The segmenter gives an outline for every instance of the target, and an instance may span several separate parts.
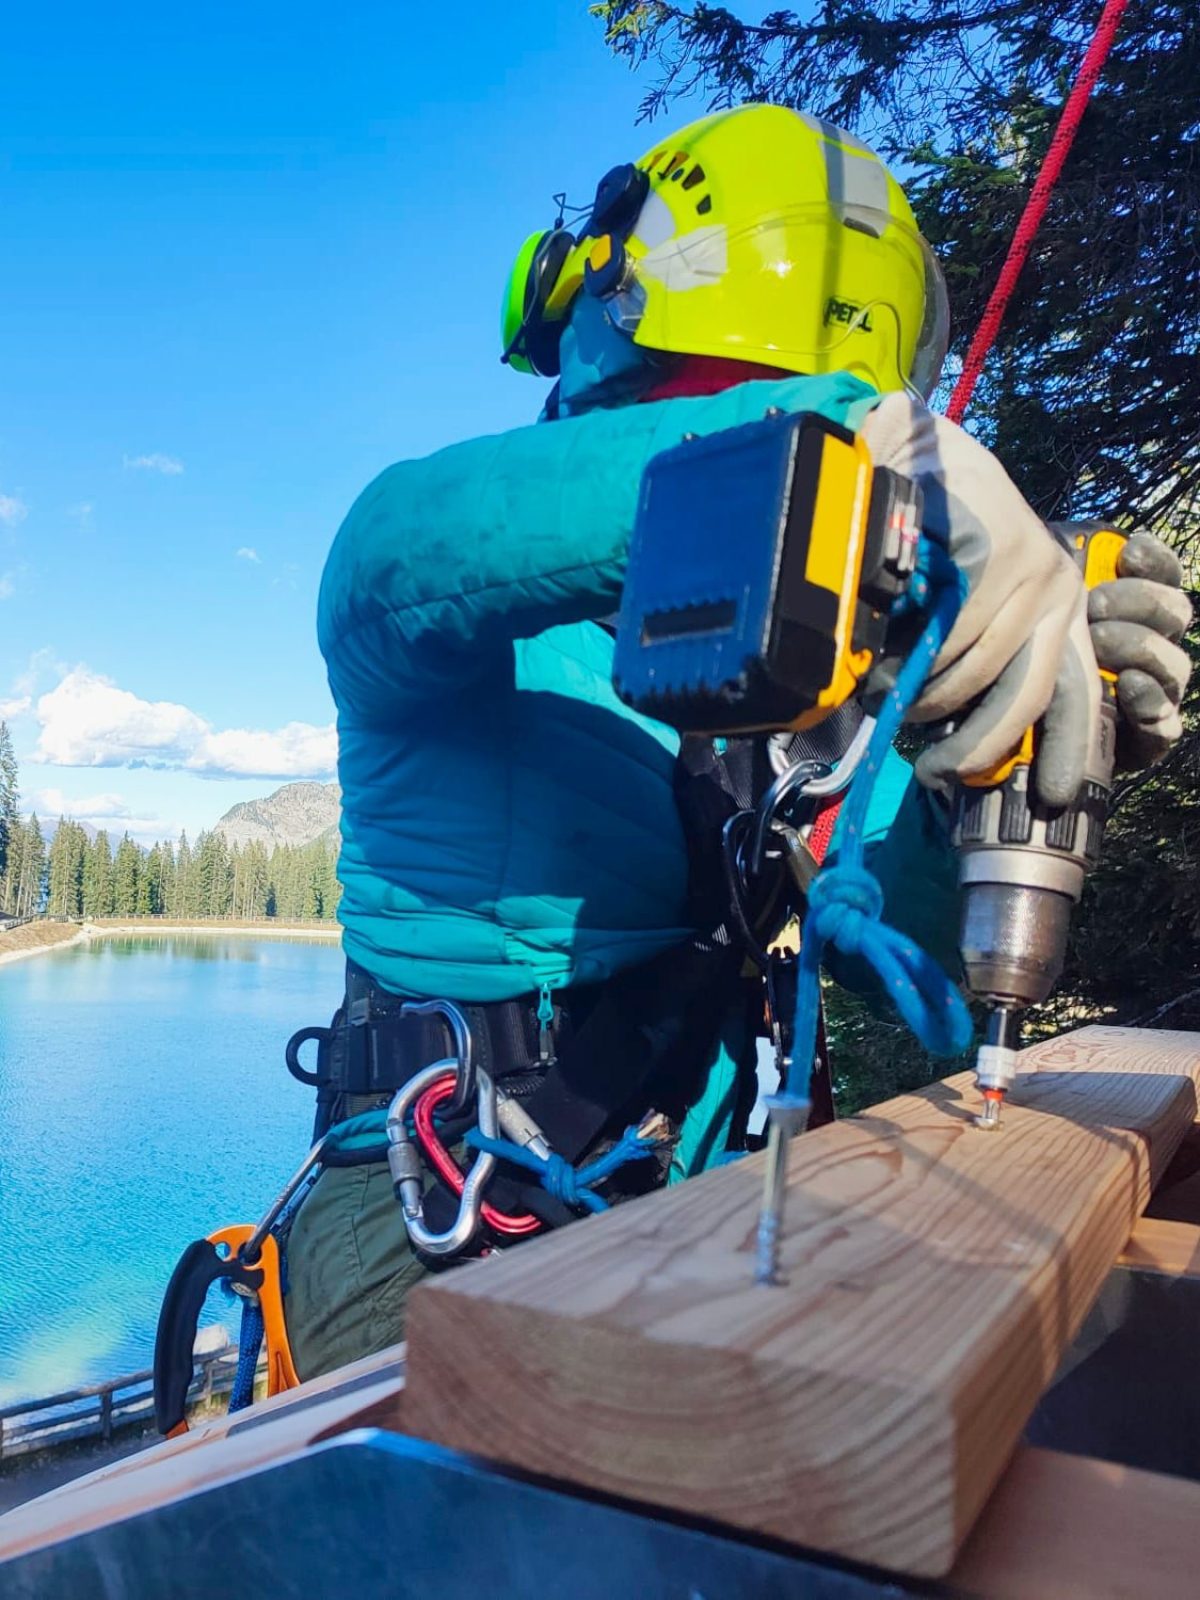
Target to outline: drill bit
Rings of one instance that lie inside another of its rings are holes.
[[[781,1093],[766,1098],[769,1125],[763,1201],[757,1229],[755,1283],[774,1286],[780,1283],[779,1260],[786,1190],[788,1147],[792,1138],[806,1128],[811,1106],[810,1100],[794,1095]]]
[[[989,1013],[985,1041],[979,1047],[976,1060],[976,1075],[983,1097],[983,1108],[975,1119],[976,1126],[986,1131],[996,1131],[1000,1128],[1002,1109],[1006,1095],[1015,1077],[1017,1050],[1018,1018],[1012,1007],[999,1005]]]

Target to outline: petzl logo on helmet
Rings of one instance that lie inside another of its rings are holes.
[[[869,310],[854,302],[830,296],[826,303],[823,321],[827,328],[833,323],[850,326],[869,332],[873,332]]]

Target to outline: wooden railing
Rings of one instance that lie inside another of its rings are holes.
[[[90,1438],[111,1442],[117,1431],[151,1422],[154,1414],[151,1370],[146,1370],[94,1385],[86,1386],[0,1408],[0,1461]],[[237,1346],[225,1346],[222,1350],[196,1355],[193,1380],[188,1392],[189,1409],[230,1392],[236,1370],[238,1354]]]

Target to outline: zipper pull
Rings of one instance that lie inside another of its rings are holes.
[[[542,984],[536,1013],[539,1026],[538,1048],[539,1054],[539,1064],[545,1067],[552,1066],[556,1060],[551,1029],[554,1021],[554,1008],[550,984]]]

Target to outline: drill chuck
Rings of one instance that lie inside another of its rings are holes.
[[[961,787],[957,796],[952,833],[959,856],[962,893],[961,956],[971,993],[996,1005],[1023,1008],[1045,1001],[1062,971],[1073,908],[1082,893],[1086,873],[1096,864],[1102,840],[1115,750],[1116,707],[1111,691],[1103,697],[1082,788],[1074,805],[1054,810],[1043,805],[1031,792],[1031,765],[1018,763],[1001,782],[986,788]]]

